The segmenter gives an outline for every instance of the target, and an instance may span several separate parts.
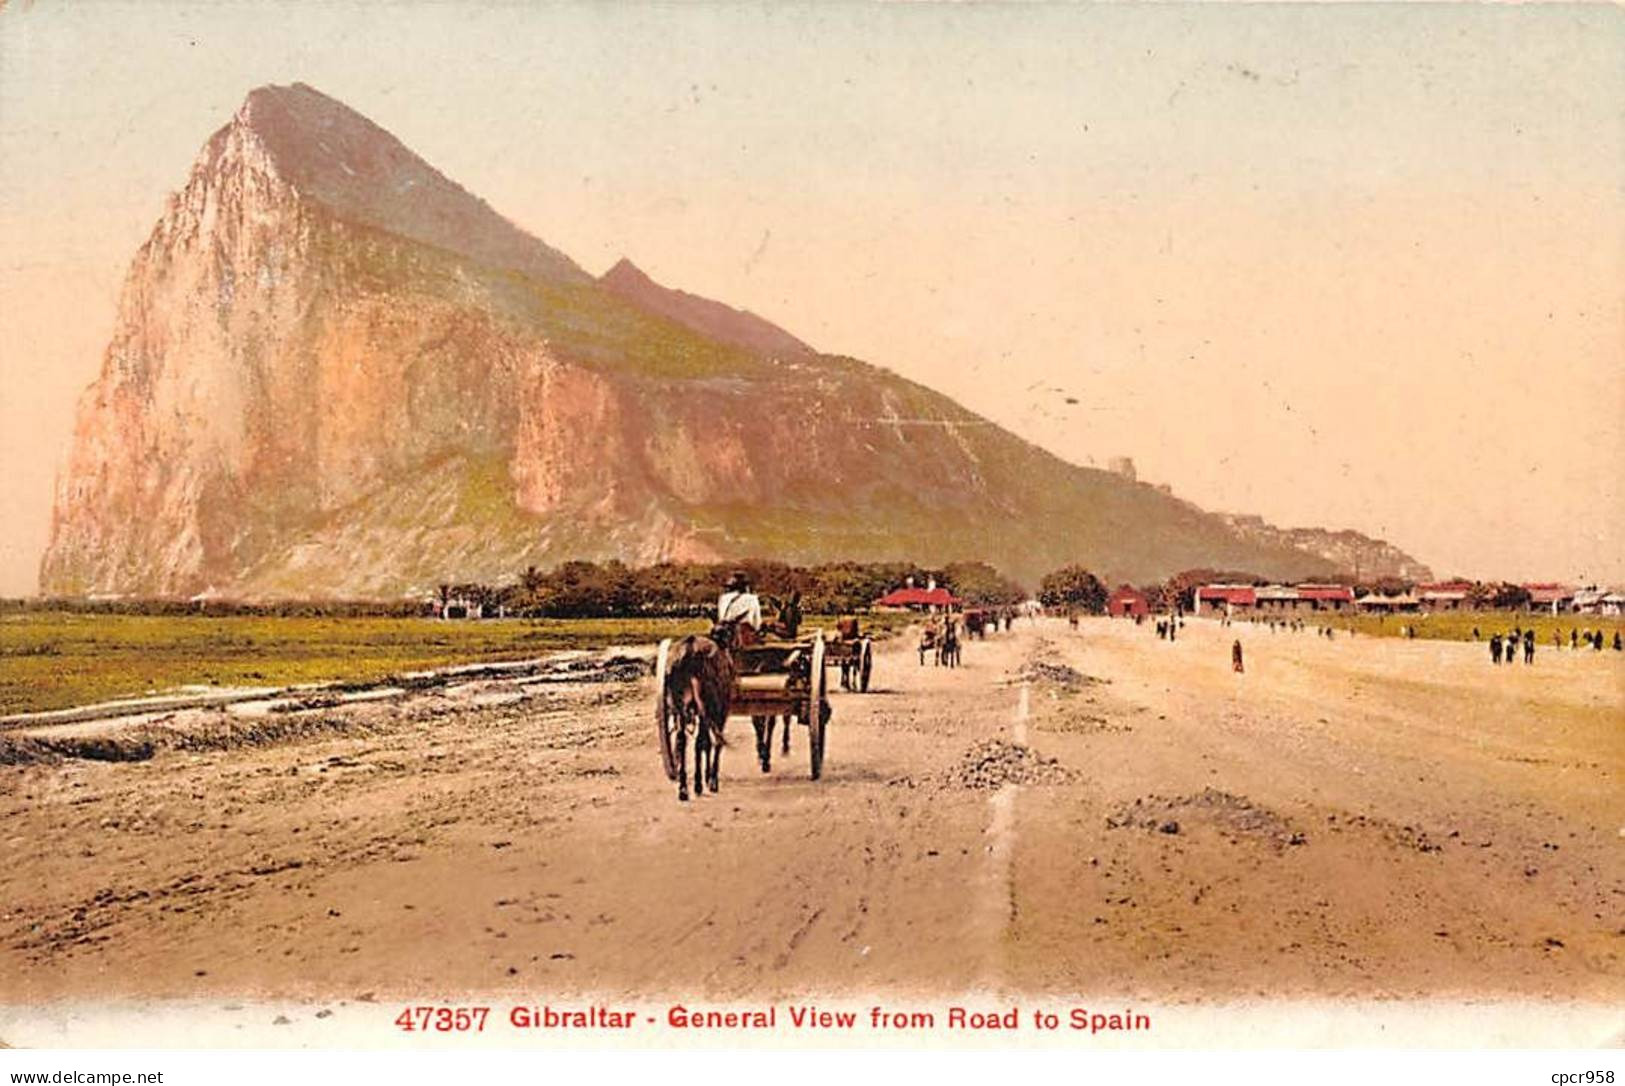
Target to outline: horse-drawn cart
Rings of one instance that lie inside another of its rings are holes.
[[[768,768],[773,721],[784,717],[784,751],[788,751],[791,719],[807,727],[811,778],[820,778],[825,746],[825,731],[831,711],[827,697],[826,644],[821,631],[814,631],[810,637],[791,640],[771,640],[729,648],[735,669],[727,717],[750,717],[756,726],[758,754],[764,771]],[[680,771],[678,750],[674,749],[674,731],[683,726],[668,689],[668,666],[673,639],[660,642],[656,660],[656,725],[664,768],[669,779],[677,780]]]
[[[826,660],[839,669],[841,685],[843,689],[865,692],[869,690],[873,668],[873,647],[870,637],[841,637],[828,641],[826,649]]]

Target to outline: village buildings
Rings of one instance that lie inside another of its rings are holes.
[[[1368,591],[1358,597],[1350,586],[1323,584],[1280,585],[1214,584],[1200,586],[1194,590],[1194,615],[1247,615],[1287,617],[1309,613],[1334,613],[1413,614],[1485,609],[1493,608],[1494,589],[1463,580],[1454,580],[1398,589]],[[1518,585],[1528,597],[1522,609],[1547,614],[1581,613],[1607,615],[1625,615],[1625,592],[1594,587],[1578,590],[1552,581]]]

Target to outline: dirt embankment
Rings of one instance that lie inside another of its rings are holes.
[[[75,758],[111,762],[144,762],[162,751],[222,751],[305,740],[372,734],[423,713],[423,707],[411,704],[414,695],[455,690],[461,695],[433,706],[430,712],[452,712],[461,704],[490,697],[476,691],[484,684],[519,699],[527,688],[540,684],[577,684],[624,683],[639,680],[650,671],[650,658],[616,652],[592,654],[575,652],[540,660],[498,665],[468,665],[362,683],[330,683],[317,688],[292,688],[225,703],[198,698],[200,704],[159,712],[132,712],[129,705],[114,702],[98,713],[94,708],[73,713],[69,724],[51,723],[58,714],[40,714],[38,723],[15,723],[0,735],[0,767]],[[351,712],[348,708],[372,700],[403,703],[401,713]]]

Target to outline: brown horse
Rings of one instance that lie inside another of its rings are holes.
[[[731,649],[737,632],[734,622],[715,625],[710,636],[688,635],[673,644],[668,659],[665,696],[673,711],[668,718],[668,729],[676,721],[674,739],[679,801],[689,800],[686,754],[689,733],[695,734],[694,793],[702,796],[708,786],[713,793],[718,791],[723,734],[738,668]]]
[[[924,667],[926,653],[936,651],[940,635],[936,617],[922,627],[920,640],[918,648],[920,666]]]
[[[772,617],[764,619],[763,634],[787,640],[796,640],[803,615],[801,608],[801,592],[795,589],[787,599],[782,601],[770,595],[764,598]]]
[[[840,659],[840,681],[843,689],[855,689],[858,684],[857,677],[860,669],[861,661],[858,655],[849,652],[842,655]],[[837,641],[848,645],[858,643],[861,639],[860,620],[855,616],[847,616],[837,620],[836,627]]]
[[[951,668],[959,666],[961,649],[958,633],[958,622],[953,616],[946,616],[942,631],[937,644],[936,662],[938,666],[946,666]]]

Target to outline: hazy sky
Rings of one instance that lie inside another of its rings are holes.
[[[1625,11],[1602,6],[1167,6],[556,4],[85,4],[0,8],[0,561],[0,593],[32,592],[77,394],[97,372],[124,270],[201,145],[257,84],[302,80],[358,109],[519,224],[599,273],[624,253],[660,281],[758,311],[821,349],[859,356],[932,386],[1074,462],[1130,454],[1147,477],[1211,509],[1260,513],[1279,524],[1356,528],[1397,543],[1447,575],[1625,581]]]

